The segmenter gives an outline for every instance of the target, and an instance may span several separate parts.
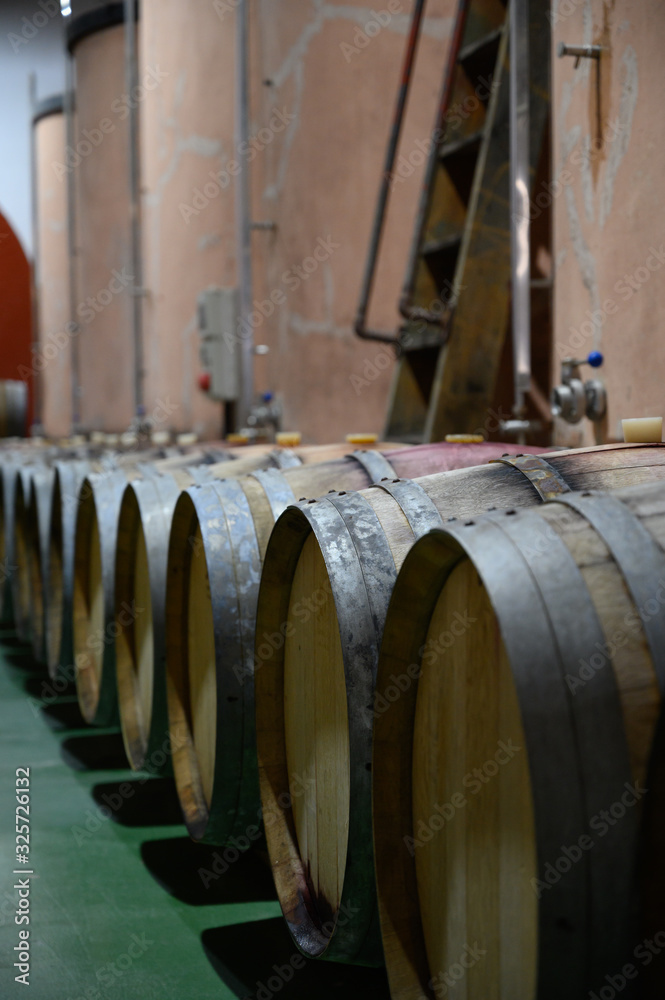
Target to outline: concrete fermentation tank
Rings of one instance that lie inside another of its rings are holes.
[[[73,198],[75,245],[73,264],[73,321],[79,325],[78,342],[80,374],[80,425],[87,430],[123,431],[135,415],[133,313],[132,298],[134,277],[132,272],[130,170],[130,98],[125,87],[125,32],[123,3],[106,4],[72,19],[67,26],[67,46],[71,55],[74,86],[73,127],[63,170],[68,177]]]
[[[70,434],[72,415],[71,355],[72,341],[70,322],[69,281],[67,238],[67,179],[65,174],[66,142],[66,124],[63,95],[54,95],[37,103],[33,110],[33,162],[36,216],[35,271],[35,298],[37,333],[37,350],[33,361],[36,377],[39,381],[40,411],[38,415],[45,434],[55,437]]]
[[[139,28],[139,80],[155,83],[140,104],[141,215],[144,283],[148,290],[143,300],[143,325],[146,371],[145,400],[169,400],[177,404],[169,419],[179,430],[193,429],[203,436],[218,435],[221,423],[221,404],[211,402],[196,384],[200,372],[197,300],[200,292],[210,286],[233,286],[237,283],[235,241],[235,193],[237,177],[230,172],[240,159],[234,144],[235,5],[218,5],[205,0],[184,4],[176,0],[142,0]]]

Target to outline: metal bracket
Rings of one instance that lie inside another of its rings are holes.
[[[575,58],[575,69],[577,69],[582,58],[590,58],[599,60],[603,47],[599,45],[567,45],[566,43],[560,42],[557,48],[557,54],[559,58],[570,56]]]

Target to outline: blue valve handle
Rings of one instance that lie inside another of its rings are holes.
[[[587,362],[591,367],[596,368],[602,366],[604,359],[603,354],[599,351],[593,351],[589,353],[587,358]]]

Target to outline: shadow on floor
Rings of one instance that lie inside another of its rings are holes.
[[[26,643],[17,636],[13,628],[0,628],[0,644],[8,649],[15,648],[27,648]]]
[[[48,682],[48,676],[45,668],[35,660],[32,650],[29,646],[21,644],[10,651],[4,652],[3,658],[6,663],[15,669],[36,675],[38,679]]]
[[[193,906],[268,901],[276,899],[271,873],[266,861],[251,851],[228,863],[223,860],[226,851],[226,858],[233,859],[237,853],[223,847],[214,847],[195,843],[187,837],[160,840],[146,841],[141,846],[141,856],[146,867],[156,881],[171,895],[183,902]]]
[[[91,793],[96,803],[112,810],[112,820],[129,827],[174,825],[182,823],[182,815],[173,779],[146,777],[131,778],[125,781],[101,783],[94,786]]]
[[[89,729],[88,725],[81,715],[78,702],[75,696],[65,696],[41,707],[41,714],[50,729],[57,732],[72,730]]]
[[[121,770],[129,767],[125,752],[121,734],[116,732],[67,737],[61,744],[61,754],[65,763],[74,770],[79,771],[104,770]]]
[[[305,997],[328,1000],[389,1000],[390,996],[385,970],[346,965],[325,961],[304,959],[298,951],[289,934],[282,917],[210,929],[203,932],[202,942],[206,956],[220,978],[242,1000],[264,1000],[278,993],[281,1000],[301,1000]]]

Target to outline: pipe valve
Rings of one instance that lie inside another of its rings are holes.
[[[592,351],[586,359],[567,358],[562,361],[561,384],[552,389],[551,400],[552,415],[559,417],[572,424],[577,423],[585,416],[592,421],[600,420],[606,415],[607,403],[606,390],[603,382],[598,379],[588,379],[585,383],[581,378],[579,367],[587,364],[593,368],[599,368],[603,363],[603,355],[598,351]]]

